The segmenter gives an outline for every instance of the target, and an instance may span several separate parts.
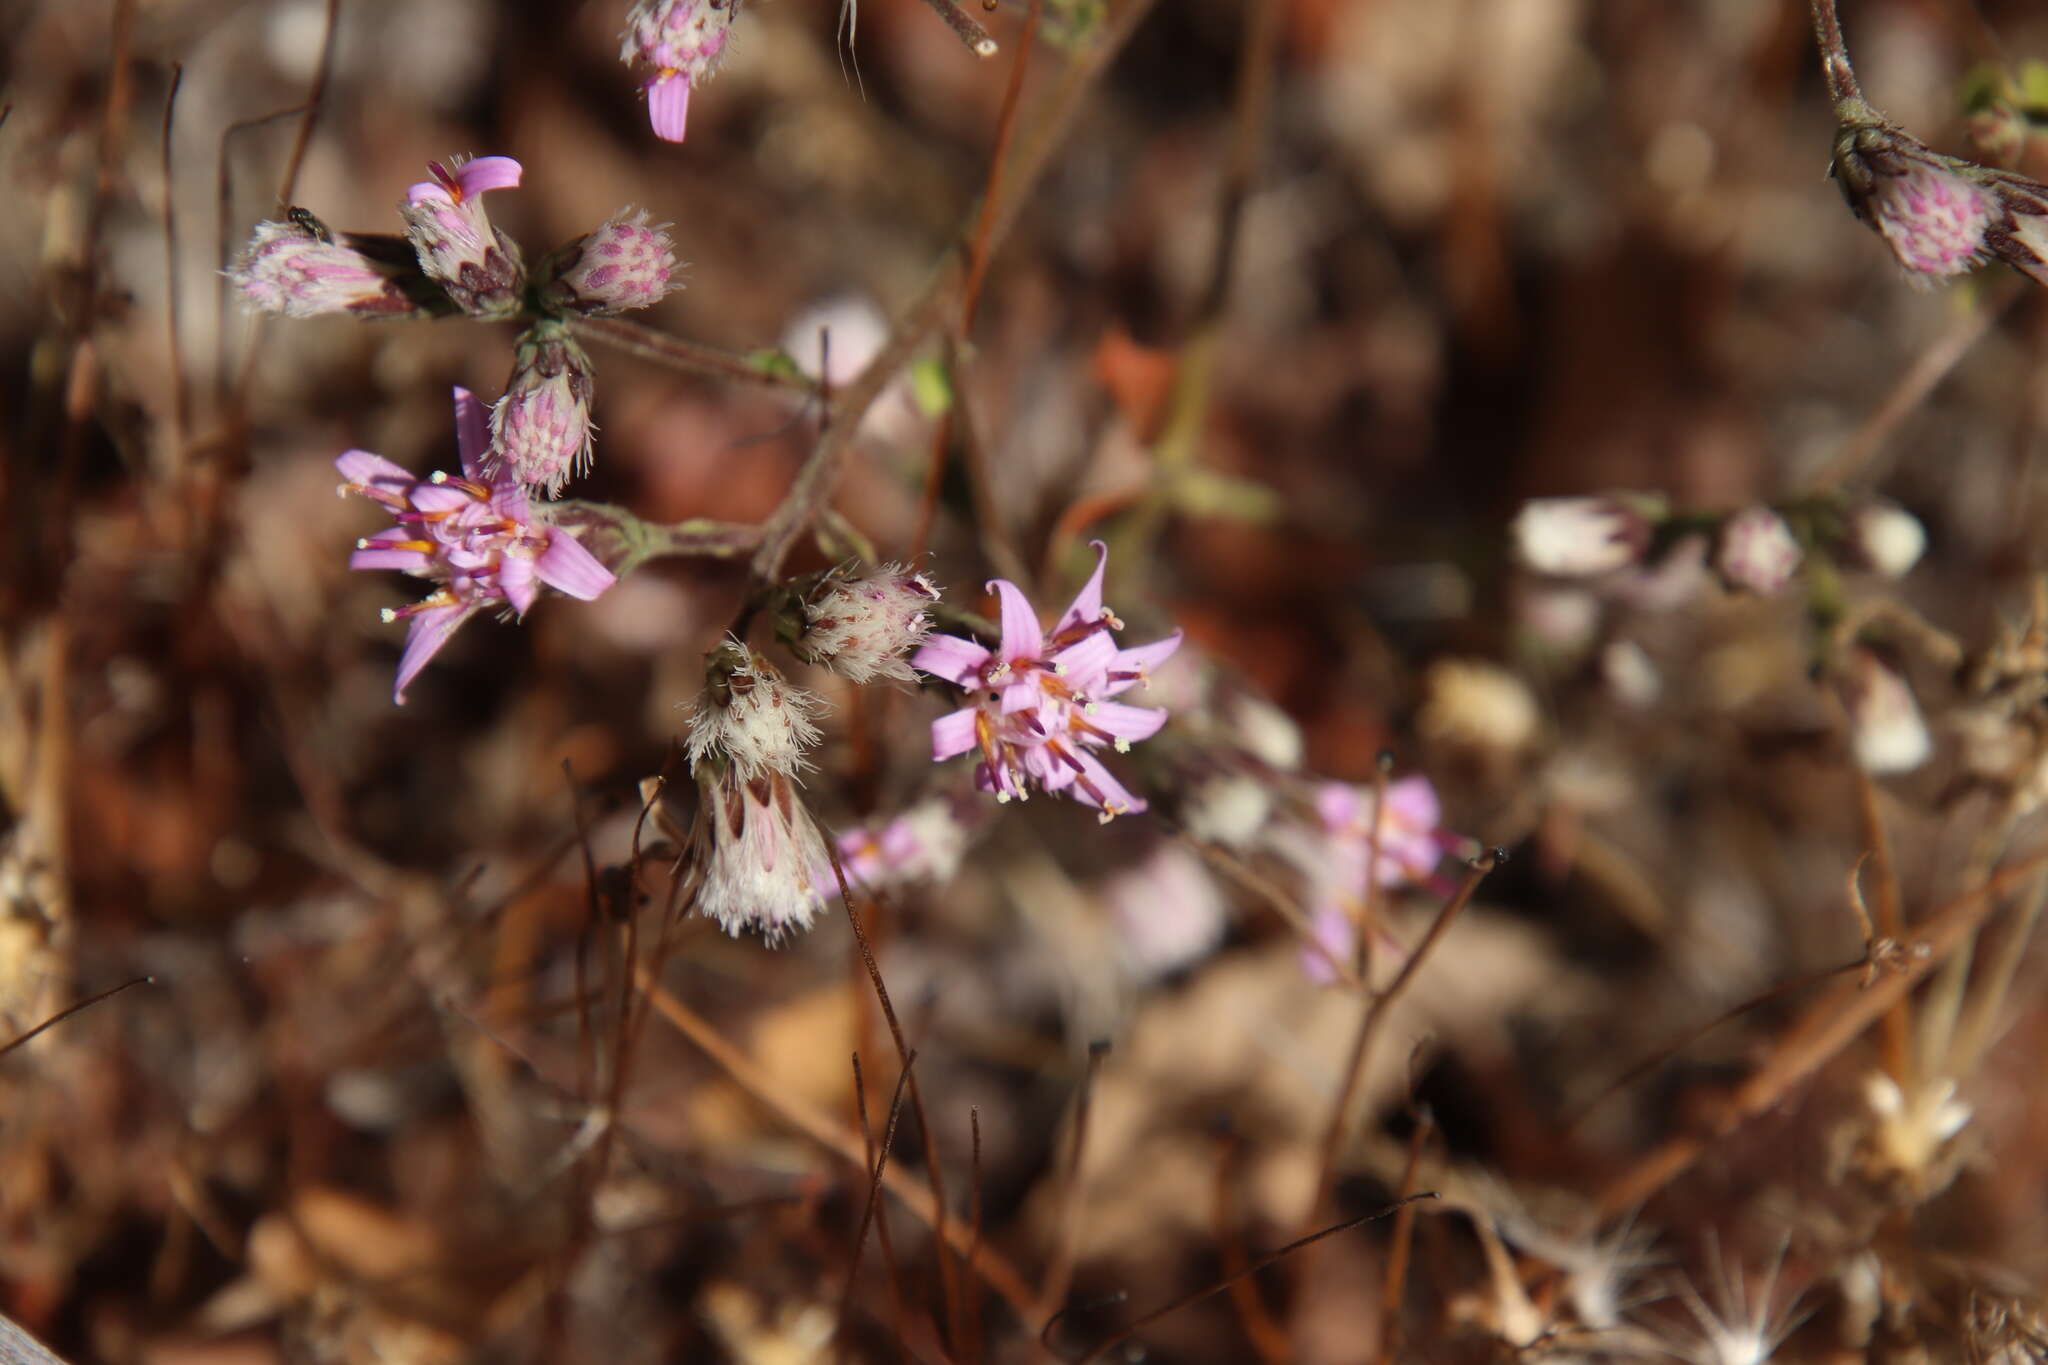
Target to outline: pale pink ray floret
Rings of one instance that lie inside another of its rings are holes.
[[[1121,650],[1111,637],[1123,624],[1103,606],[1101,592],[1107,549],[1095,541],[1099,562],[1083,590],[1047,634],[1022,591],[1005,579],[989,584],[1001,604],[1001,641],[994,651],[967,638],[931,635],[911,661],[917,669],[968,690],[971,704],[933,722],[934,761],[978,751],[977,782],[1001,800],[1026,798],[1031,783],[1048,792],[1065,794],[1100,811],[1102,820],[1147,809],[1145,801],[1129,792],[1091,751],[1106,745],[1120,752],[1157,732],[1168,717],[1166,710],[1134,706],[1110,700],[1143,682],[1181,643],[1180,631],[1149,645]]]
[[[385,611],[385,620],[407,619],[410,627],[394,687],[394,700],[402,705],[406,688],[463,621],[484,608],[501,607],[523,617],[544,585],[585,601],[596,598],[616,582],[614,575],[569,533],[534,517],[525,493],[507,469],[487,474],[483,465],[486,441],[484,407],[467,389],[454,389],[462,474],[456,477],[438,471],[424,479],[371,452],[350,449],[335,461],[346,482],[340,491],[360,493],[386,506],[396,518],[395,526],[358,541],[349,566],[358,569],[398,569],[436,582],[435,590],[417,604]]]

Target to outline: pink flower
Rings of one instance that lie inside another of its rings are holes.
[[[967,845],[969,830],[949,799],[934,796],[878,826],[860,826],[840,834],[834,842],[849,882],[876,889],[923,881],[944,882],[953,877]],[[827,884],[836,884],[829,866],[822,877]]]
[[[989,584],[1001,603],[1001,642],[997,651],[952,635],[932,635],[912,659],[913,667],[980,695],[969,705],[932,723],[935,762],[979,750],[978,784],[1002,800],[1026,798],[1031,781],[1047,792],[1064,792],[1100,811],[1102,820],[1146,809],[1089,751],[1107,744],[1120,752],[1159,731],[1167,712],[1109,701],[1147,678],[1150,669],[1170,657],[1181,642],[1180,632],[1147,646],[1120,650],[1110,636],[1123,625],[1102,603],[1101,591],[1107,548],[1097,541],[1098,563],[1089,581],[1047,636],[1022,591],[1005,579]]]
[[[310,220],[260,222],[228,274],[246,304],[257,310],[297,318],[344,312],[365,319],[428,316],[434,311],[436,290],[420,274],[405,243],[394,237],[372,237],[329,233]]]
[[[442,287],[461,310],[474,315],[499,316],[517,312],[526,277],[518,246],[490,223],[481,199],[490,190],[518,186],[522,173],[520,163],[508,157],[488,156],[466,161],[451,157],[452,171],[439,163],[428,163],[433,179],[412,184],[399,208],[422,270]]]
[[[684,139],[691,86],[709,76],[724,53],[741,0],[637,0],[628,12],[627,25],[621,36],[621,61],[639,62],[655,68],[655,74],[644,83],[652,129],[659,138],[677,143]]]
[[[1378,882],[1383,886],[1426,881],[1434,872],[1445,848],[1439,831],[1440,805],[1429,779],[1416,774],[1388,785],[1385,817],[1379,822]],[[1321,785],[1316,794],[1317,811],[1333,848],[1339,882],[1354,892],[1363,893],[1372,859],[1375,802],[1373,789],[1332,782]]]
[[[481,466],[486,444],[483,407],[467,389],[454,389],[462,474],[457,478],[438,472],[423,480],[376,454],[355,449],[335,461],[346,482],[341,491],[361,493],[389,507],[398,524],[358,542],[349,564],[356,569],[399,569],[438,583],[431,595],[409,607],[385,610],[386,620],[407,619],[409,631],[394,690],[394,701],[403,705],[405,688],[460,625],[481,608],[502,604],[522,617],[546,585],[585,601],[599,596],[617,580],[572,536],[533,517],[524,491],[506,472],[488,476]]]

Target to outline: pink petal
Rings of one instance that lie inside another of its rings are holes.
[[[433,515],[453,514],[473,505],[474,499],[468,490],[446,482],[435,482],[431,479],[418,482],[409,492],[410,502],[421,512]]]
[[[1097,630],[1053,656],[1051,661],[1070,684],[1082,691],[1095,691],[1103,675],[1118,659],[1119,651],[1108,631]]]
[[[452,198],[446,187],[434,180],[413,183],[407,188],[406,199],[407,204],[417,204],[426,200],[436,200],[453,203]]]
[[[394,702],[403,706],[407,687],[475,608],[469,606],[451,605],[430,608],[415,613],[410,619],[409,632],[399,665],[394,691]]]
[[[1331,782],[1323,784],[1317,789],[1315,802],[1318,813],[1326,830],[1332,833],[1340,833],[1361,821],[1367,804],[1357,789],[1347,784]]]
[[[1114,695],[1131,687],[1175,653],[1182,641],[1182,632],[1177,630],[1169,636],[1149,645],[1121,650],[1111,667],[1112,672],[1118,674],[1131,673],[1139,676],[1112,682],[1105,690],[1104,695]]]
[[[1439,799],[1427,777],[1418,774],[1397,781],[1388,787],[1388,806],[1389,824],[1398,821],[1417,831],[1432,831],[1440,824],[1441,814]]]
[[[1002,637],[1000,655],[1006,661],[1041,658],[1043,650],[1043,638],[1036,615],[1028,600],[1016,586],[1007,580],[997,579],[988,584],[988,589],[999,596]]]
[[[433,562],[432,553],[387,544],[387,540],[408,540],[413,538],[405,528],[394,528],[369,538],[351,553],[349,564],[350,569],[373,570],[391,569],[422,574]]]
[[[336,467],[346,481],[353,484],[395,486],[401,491],[417,481],[416,476],[388,459],[367,451],[351,449],[335,460]]]
[[[647,85],[648,108],[652,129],[658,138],[671,142],[682,142],[684,138],[690,91],[689,79],[679,73],[663,73]]]
[[[457,172],[457,179],[465,198],[492,190],[519,186],[522,173],[521,164],[512,158],[501,156],[484,156],[464,163]]]
[[[548,547],[535,562],[535,570],[541,581],[572,597],[582,600],[593,600],[615,583],[617,578],[591,552],[572,536],[557,528],[550,534]]]
[[[1085,723],[1127,742],[1142,741],[1157,733],[1169,717],[1165,709],[1137,707],[1113,702],[1098,703],[1084,714]]]
[[[978,643],[951,635],[937,634],[928,637],[912,658],[912,667],[966,689],[981,687],[980,669],[990,660],[990,652]]]
[[[1332,985],[1339,977],[1331,959],[1343,960],[1349,958],[1355,948],[1356,930],[1350,917],[1342,908],[1327,906],[1316,910],[1312,920],[1314,946],[1304,945],[1301,954],[1301,970],[1312,982],[1322,985]]]
[[[942,761],[978,748],[977,723],[978,707],[967,707],[934,720],[931,727],[934,761]]]
[[[1085,804],[1107,810],[1115,808],[1117,813],[1141,813],[1148,808],[1147,803],[1130,792],[1102,763],[1086,750],[1075,750],[1075,756],[1081,765],[1082,771],[1103,798],[1099,803],[1085,785],[1077,783],[1072,794]]]
[[[1107,545],[1098,539],[1089,543],[1098,555],[1098,561],[1087,583],[1059,621],[1054,630],[1055,635],[1076,625],[1086,624],[1091,625],[1099,621],[1102,614],[1102,588],[1107,556]]]
[[[462,470],[467,477],[482,479],[481,461],[488,444],[486,408],[468,389],[458,386],[453,389],[458,443]]]
[[[1031,670],[1018,680],[1000,689],[1000,714],[1007,716],[1021,711],[1035,709],[1044,705],[1047,699],[1035,671]]]
[[[517,615],[523,617],[536,600],[539,590],[534,561],[508,554],[502,561],[496,580],[498,588],[502,591]]]

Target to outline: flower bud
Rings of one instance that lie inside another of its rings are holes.
[[[664,141],[683,141],[691,87],[709,76],[722,56],[741,0],[634,0],[621,39],[620,60],[629,63],[640,62],[656,70],[644,84],[652,129]]]
[[[556,496],[570,475],[587,469],[591,458],[590,404],[594,387],[589,359],[561,320],[543,317],[522,333],[516,344],[514,368],[507,391],[492,410],[490,461],[509,470],[520,484]]]
[[[686,748],[694,771],[708,760],[724,762],[745,779],[764,773],[792,774],[805,765],[804,752],[816,743],[820,734],[813,718],[820,704],[815,695],[788,683],[770,663],[730,638],[709,657],[706,686],[690,717]]]
[[[450,159],[452,170],[437,163],[428,163],[433,179],[413,184],[399,208],[421,269],[440,286],[461,311],[478,316],[508,316],[518,311],[526,277],[519,247],[489,222],[481,197],[490,190],[517,186],[523,169],[511,158],[491,156],[470,160]]]
[[[734,938],[746,931],[760,932],[767,947],[776,947],[786,934],[808,929],[825,902],[830,863],[821,834],[786,772],[768,771],[745,777],[737,767],[712,761],[698,773],[701,802],[691,841],[692,908],[717,922]]]
[[[647,212],[623,213],[554,253],[549,262],[551,277],[542,295],[549,306],[589,315],[606,315],[648,307],[657,302],[673,288],[672,277],[677,265],[666,225],[650,225]]]
[[[1854,752],[1859,763],[1870,773],[1881,775],[1907,772],[1919,768],[1932,754],[1932,740],[1910,688],[1900,676],[1867,650],[1859,650],[1853,657],[1843,685],[1843,698],[1851,723]]]
[[[400,238],[330,233],[310,218],[259,223],[228,274],[246,304],[257,310],[295,318],[344,313],[367,319],[429,316],[435,312],[439,293],[421,273],[407,244]]]
[[[1804,555],[1802,549],[1784,519],[1769,507],[1760,505],[1743,509],[1729,517],[1722,525],[1716,549],[1715,567],[1729,588],[1771,597],[1784,589],[1796,573]]]
[[[823,666],[859,685],[879,677],[911,682],[916,677],[906,656],[921,645],[932,627],[928,607],[940,597],[938,590],[921,574],[910,574],[901,565],[887,565],[851,575],[829,574],[803,605],[803,623],[790,645],[800,659]]]
[[[1887,578],[1902,578],[1915,566],[1925,551],[1927,540],[1925,529],[1918,519],[1895,503],[1873,499],[1852,509],[1848,516],[1844,550],[1852,563]]]
[[[1616,497],[1569,497],[1532,500],[1524,505],[1511,526],[1517,556],[1526,567],[1538,573],[1568,577],[1591,576],[1613,572],[1638,562],[1650,542],[1652,526],[1649,517],[1638,507]]]

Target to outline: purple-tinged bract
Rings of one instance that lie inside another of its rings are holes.
[[[348,451],[335,461],[345,480],[342,492],[358,492],[388,507],[397,525],[358,541],[350,562],[352,569],[399,569],[436,582],[434,592],[413,606],[385,610],[386,620],[407,619],[409,631],[394,690],[394,700],[402,705],[406,688],[459,625],[480,609],[501,606],[522,617],[545,585],[585,601],[599,596],[617,580],[573,536],[534,517],[524,491],[510,477],[489,475],[483,470],[484,422],[482,407],[467,389],[454,390],[462,473],[457,477],[438,472],[422,480],[383,457],[361,450]]]
[[[933,723],[934,760],[940,761],[972,751],[980,754],[977,782],[1001,800],[1026,798],[1031,783],[1096,808],[1105,822],[1116,815],[1144,811],[1147,803],[1127,790],[1092,752],[1106,744],[1120,752],[1157,732],[1168,718],[1164,709],[1137,707],[1109,700],[1144,681],[1180,645],[1180,632],[1146,646],[1121,650],[1111,637],[1123,624],[1103,605],[1101,593],[1107,548],[1095,541],[1098,563],[1084,588],[1048,635],[1021,590],[1005,579],[990,583],[1001,604],[1001,643],[996,650],[950,634],[931,636],[912,659],[915,668],[968,690],[972,703]]]

